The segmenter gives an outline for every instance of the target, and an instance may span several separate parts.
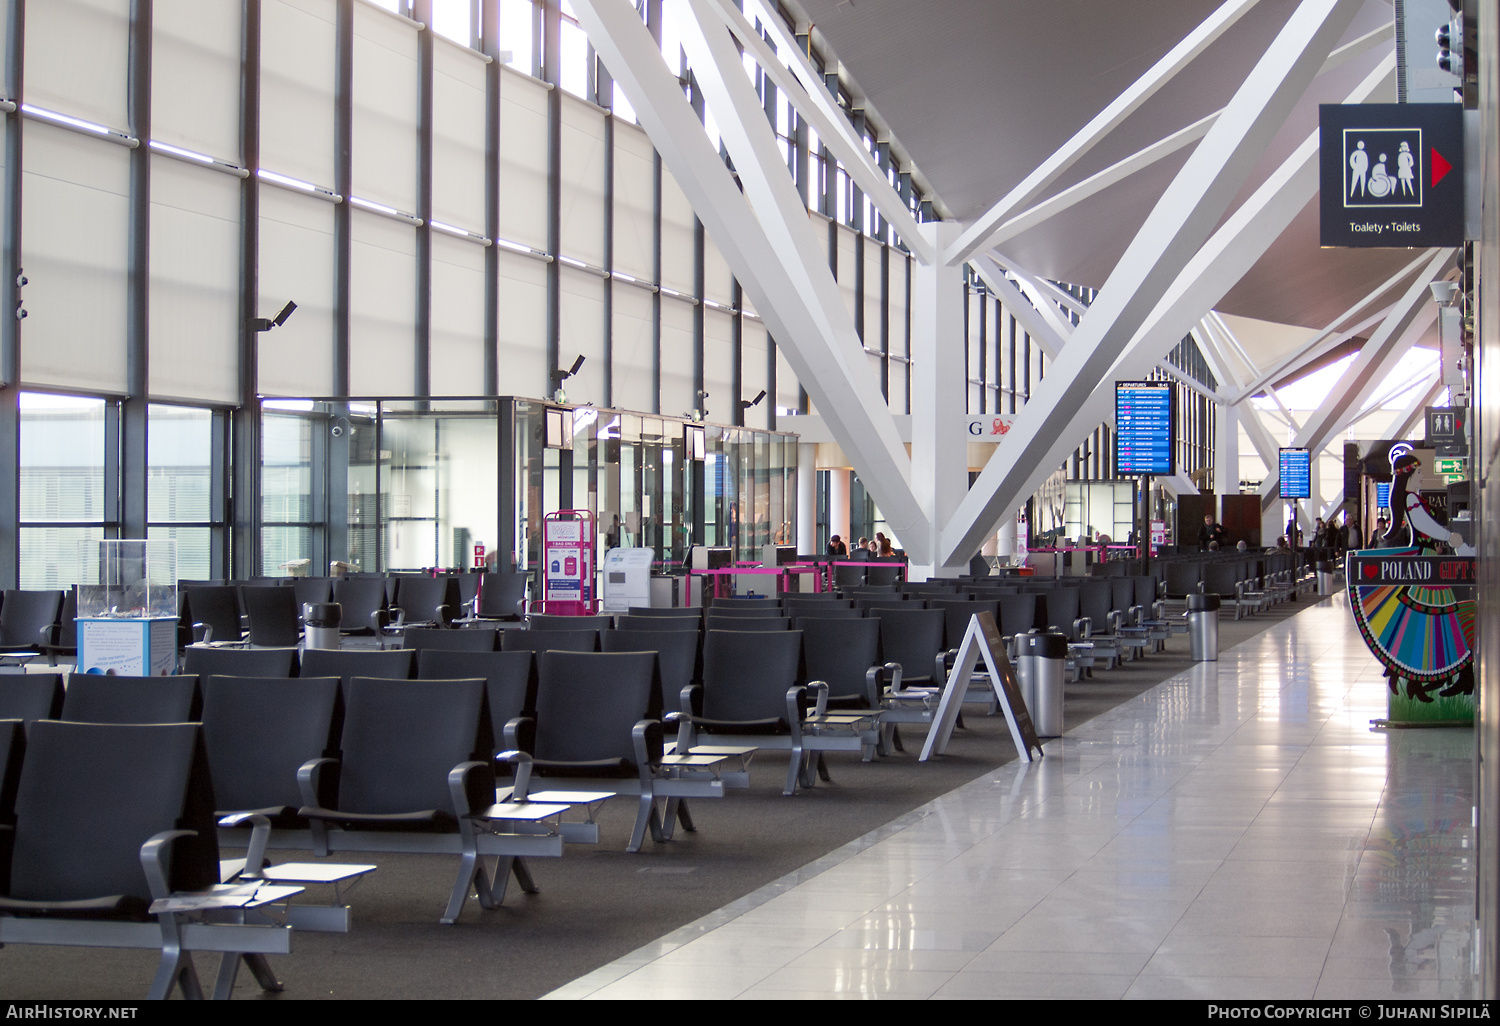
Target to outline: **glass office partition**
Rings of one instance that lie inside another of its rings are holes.
[[[661,564],[682,564],[692,543],[734,546],[737,558],[757,558],[768,540],[790,538],[795,504],[796,436],[590,407],[568,408],[526,398],[401,400],[279,400],[264,406],[263,527],[264,573],[288,573],[297,558],[319,564],[312,572],[327,573],[324,561],[344,561],[360,571],[388,571],[470,567],[474,545],[484,544],[489,567],[533,568],[540,560],[542,519],[548,511],[583,508],[596,516],[598,546],[650,547]],[[694,537],[694,522],[702,508],[702,537]]]

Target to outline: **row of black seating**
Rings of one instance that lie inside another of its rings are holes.
[[[294,645],[302,629],[302,614],[306,604],[335,602],[341,606],[341,633],[383,635],[409,624],[449,626],[455,622],[479,620],[499,621],[516,620],[523,616],[528,574],[496,574],[417,575],[364,575],[329,578],[267,578],[247,584],[201,584],[183,581],[179,591],[180,639],[183,645],[206,640],[235,641],[245,638],[255,645]]]

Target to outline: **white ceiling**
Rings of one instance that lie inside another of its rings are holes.
[[[943,208],[962,221],[977,217],[1060,146],[1218,6],[1218,0],[1052,0],[802,0],[803,8],[838,56],[846,76],[935,188]],[[1320,250],[1316,199],[1217,307],[1225,313],[1320,328],[1412,258],[1407,250]],[[1224,106],[1295,7],[1297,0],[1263,0],[1053,185],[1048,194],[1065,188]],[[1182,150],[1004,244],[1004,254],[1029,271],[1062,281],[1099,287],[1187,155]],[[1395,45],[1389,41],[1318,78],[1250,177],[1240,197],[1244,199],[1317,125],[1317,103],[1340,101]],[[1366,0],[1344,40],[1352,39],[1392,21],[1389,0]]]

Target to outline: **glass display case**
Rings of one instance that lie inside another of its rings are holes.
[[[78,615],[80,619],[92,618],[111,619],[128,618],[177,617],[177,577],[176,542],[172,540],[128,540],[85,540],[78,545],[78,562],[81,577],[78,590]]]
[[[94,540],[79,543],[78,626],[78,671],[136,676],[169,674],[175,669],[177,621],[178,617],[176,543],[172,540]]]

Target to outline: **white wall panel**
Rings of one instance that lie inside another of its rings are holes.
[[[353,189],[353,195],[413,213],[417,208],[419,86],[417,70],[417,35],[413,22],[361,4],[354,4]]]
[[[744,324],[742,371],[742,399],[751,400],[763,389],[767,389],[767,395],[759,405],[744,411],[744,421],[747,427],[769,428],[777,399],[770,391],[768,367],[767,336],[763,327],[757,323],[748,321]],[[795,398],[790,405],[795,408]]]
[[[561,253],[600,268],[604,262],[604,238],[606,158],[604,134],[606,115],[598,108],[570,95],[563,95],[561,104],[562,120],[561,153]]]
[[[560,269],[560,292],[559,362],[565,370],[579,354],[587,358],[579,373],[564,383],[564,389],[570,401],[602,404],[604,399],[604,334],[605,330],[604,291],[609,285],[602,277],[564,266]]]
[[[439,37],[434,44],[434,91],[433,216],[435,220],[482,234],[485,226],[485,88],[486,66],[478,55],[466,49],[449,44]]]
[[[705,298],[727,305],[731,305],[733,296],[733,274],[711,235],[705,233]]]
[[[122,130],[128,129],[127,90],[129,0],[34,0],[25,6],[25,100],[30,104]]]
[[[236,163],[240,162],[239,117],[240,87],[240,5],[229,3],[204,3],[200,0],[153,0],[152,97],[152,138]]]
[[[328,188],[334,186],[334,91],[336,72],[335,5],[324,0],[264,0],[262,9],[261,160],[263,168]]]
[[[544,251],[547,247],[548,114],[546,85],[508,69],[502,69],[500,131],[500,235]]]
[[[854,317],[857,303],[856,284],[857,271],[856,266],[856,249],[855,232],[851,229],[841,225],[837,229],[837,272],[838,288],[850,317]]]
[[[432,241],[430,349],[431,357],[431,387],[433,395],[474,395],[484,393],[484,247],[434,232]]]
[[[152,398],[174,398],[234,403],[238,401],[239,293],[239,179],[164,157],[153,155],[150,249],[149,347],[149,388]]]
[[[24,264],[29,283],[23,293],[28,316],[21,329],[21,378],[25,384],[123,392],[127,387],[125,342],[128,242],[128,149],[34,122],[25,122],[23,190]]]
[[[498,353],[501,393],[544,399],[549,393],[546,360],[546,263],[501,249],[499,254]]]
[[[351,270],[350,389],[352,395],[387,396],[409,396],[415,388],[416,230],[407,224],[356,209],[351,212]]]
[[[614,269],[648,281],[652,280],[654,273],[654,151],[644,131],[617,118],[615,124],[614,209]]]
[[[695,215],[685,195],[665,167],[662,173],[662,216],[661,220],[662,254],[662,285],[692,296],[694,287],[695,247],[694,243]]]
[[[739,397],[733,392],[734,356],[732,339],[733,321],[731,315],[707,308],[704,313],[704,387],[710,394],[706,401],[708,409],[712,411],[712,419],[727,422]],[[752,390],[745,398],[754,397]]]
[[[278,189],[260,190],[260,253],[258,314],[273,317],[289,299],[299,304],[295,314],[280,328],[259,334],[258,387],[262,394],[288,396],[328,396],[334,393],[334,332],[335,250],[333,236],[333,206],[316,198]]]
[[[661,307],[661,413],[679,417],[696,406],[693,372],[694,357],[693,307],[688,303],[663,296]]]
[[[621,409],[648,412],[654,408],[655,393],[652,367],[653,345],[653,296],[645,290],[626,284],[613,283],[613,405]]]

